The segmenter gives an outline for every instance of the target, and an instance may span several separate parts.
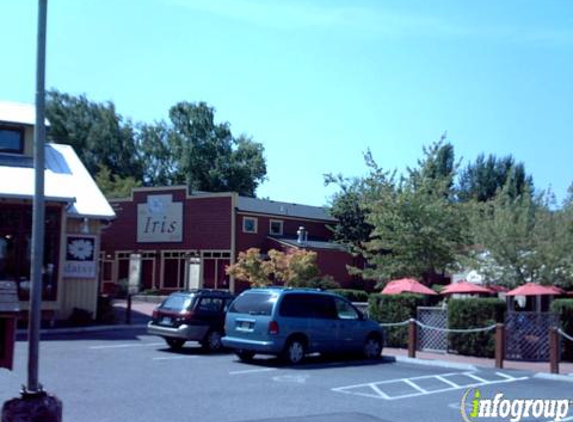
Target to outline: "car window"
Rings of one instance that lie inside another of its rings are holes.
[[[276,295],[269,293],[249,293],[238,297],[231,305],[229,312],[236,313],[243,313],[253,315],[271,315],[273,306],[277,299]]]
[[[177,294],[179,295],[171,295],[161,304],[160,308],[166,310],[180,311],[189,309],[195,297],[194,295],[183,295]]]
[[[335,312],[334,305],[331,298],[327,296],[308,294],[288,294],[283,297],[281,303],[279,313],[281,316],[288,317],[315,318],[326,318],[331,319],[335,317]]]
[[[336,301],[336,307],[337,315],[339,319],[352,320],[356,320],[360,319],[359,315],[356,309],[352,305],[347,302],[337,298]]]
[[[211,297],[202,297],[197,305],[196,310],[203,312],[211,312],[215,313],[221,311],[223,303],[223,299],[219,298]]]

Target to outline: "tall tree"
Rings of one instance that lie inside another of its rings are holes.
[[[122,118],[116,111],[112,102],[100,103],[90,101],[83,95],[77,97],[54,90],[47,92],[46,114],[50,123],[47,136],[51,142],[68,144],[72,146],[90,173],[94,178],[104,165],[112,174],[121,178],[126,177],[132,177],[137,180],[142,180],[142,164],[138,156],[133,126],[131,122]]]
[[[507,156],[502,158],[498,158],[491,154],[486,158],[484,154],[480,154],[474,163],[470,163],[461,173],[459,179],[458,196],[459,200],[465,202],[471,200],[484,202],[494,198],[499,190],[507,186],[506,194],[510,195],[513,199],[521,195],[527,190],[533,192],[533,180],[531,176],[526,174],[525,168],[523,163],[516,163],[512,156]]]
[[[178,158],[176,178],[184,177],[189,187],[194,190],[201,190],[213,192],[228,191],[235,191],[246,196],[255,196],[256,187],[265,179],[266,169],[263,146],[244,136],[235,139],[232,134],[228,123],[214,123],[214,109],[203,102],[196,103],[180,102],[171,108],[169,113],[173,135],[171,142],[172,152]]]

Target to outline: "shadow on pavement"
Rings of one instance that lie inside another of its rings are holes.
[[[301,364],[297,365],[291,365],[282,361],[276,357],[267,357],[258,355],[249,362],[242,362],[237,357],[237,361],[247,366],[263,367],[299,370],[318,370],[326,368],[341,368],[352,367],[375,366],[383,365],[396,362],[394,358],[382,356],[378,359],[365,359],[354,356],[311,355],[307,356]]]

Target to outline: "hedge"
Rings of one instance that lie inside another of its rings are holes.
[[[417,307],[422,306],[426,303],[426,299],[423,295],[409,294],[391,295],[371,294],[369,300],[369,317],[377,321],[384,323],[402,322],[411,318],[416,318]],[[408,326],[402,326],[398,327],[390,327],[386,328],[386,345],[390,347],[407,347],[408,333]]]
[[[368,302],[369,296],[367,292],[361,290],[347,289],[333,289],[332,292],[340,295],[344,297],[353,302]]]
[[[466,299],[451,299],[448,303],[448,327],[454,329],[483,328],[504,321],[506,307],[506,303],[502,300],[494,298],[468,298]],[[494,357],[495,351],[495,331],[491,330],[486,332],[472,333],[449,333],[449,345],[450,349],[456,351],[460,354],[481,357]]]
[[[564,332],[570,336],[573,336],[573,299],[555,299],[551,305],[550,310],[560,316],[561,327]],[[562,345],[562,359],[573,361],[573,342],[563,339],[561,343]]]

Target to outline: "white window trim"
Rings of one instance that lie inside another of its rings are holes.
[[[254,217],[243,216],[243,223],[242,225],[243,233],[254,234],[256,234],[258,231],[258,218]],[[254,223],[254,231],[250,231],[246,230],[246,221],[248,220],[252,220]]]
[[[271,219],[269,222],[269,234],[272,235],[277,235],[282,236],[284,232],[284,221]],[[273,233],[272,228],[272,224],[274,223],[279,223],[280,225],[280,232],[278,233]]]

